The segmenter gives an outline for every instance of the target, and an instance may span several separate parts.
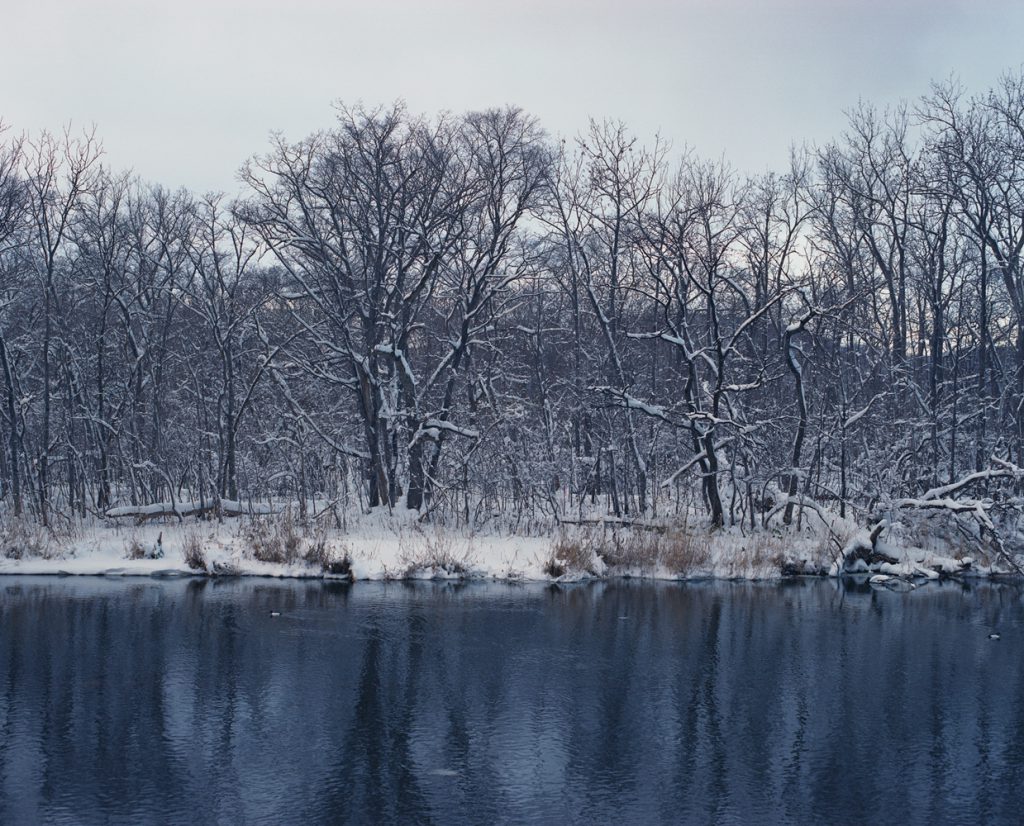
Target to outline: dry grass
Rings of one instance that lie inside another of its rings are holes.
[[[198,532],[190,531],[185,534],[183,545],[183,555],[185,563],[190,569],[204,573],[208,571],[208,566],[205,556],[202,537]]]
[[[757,535],[737,550],[729,555],[727,576],[734,578],[758,577],[766,573],[781,573],[785,571],[787,564],[786,549],[789,544],[784,537],[769,535]]]
[[[255,517],[243,525],[241,531],[252,557],[261,562],[290,565],[299,561],[303,538],[302,533],[289,509],[275,517]]]
[[[549,557],[542,566],[545,573],[553,578],[573,573],[595,574],[595,554],[605,563],[613,574],[634,573],[648,575],[660,570],[677,578],[710,573],[713,567],[712,548],[713,535],[701,527],[672,526],[663,530],[632,528],[582,528],[572,531],[562,531],[556,538]],[[726,576],[759,576],[785,571],[787,542],[783,537],[759,535],[737,545],[726,557]]]
[[[677,527],[662,531],[631,529],[614,531],[599,547],[599,552],[611,568],[649,573],[660,567],[676,576],[686,576],[707,568],[711,558],[710,549],[710,537],[705,533]]]
[[[139,539],[133,535],[126,542],[126,558],[134,560],[140,560],[146,558],[147,554],[145,548]]]
[[[302,563],[336,575],[351,575],[351,559],[347,551],[341,560],[336,560],[332,556],[327,536],[327,528],[319,524],[312,528],[296,519],[289,509],[272,517],[254,517],[241,527],[241,536],[247,546],[247,553],[257,561],[275,564],[290,565]]]
[[[666,531],[632,528],[605,529],[597,528],[584,528],[571,532],[562,532],[557,537],[550,557],[544,566],[545,573],[555,578],[571,571],[594,573],[594,556],[600,557],[609,568],[621,572],[651,573],[660,566],[677,575],[686,575],[707,566],[710,559],[710,541],[708,536],[675,527]]]
[[[352,560],[350,554],[346,551],[340,559],[329,559],[324,566],[324,572],[334,577],[339,577],[354,581],[354,574],[352,568]]]
[[[49,533],[43,528],[32,520],[22,517],[5,516],[0,525],[0,551],[5,558],[18,560],[28,557],[37,557],[50,558],[53,550]]]
[[[685,576],[707,568],[711,560],[710,537],[706,532],[697,533],[683,529],[671,529],[659,537],[658,560],[665,569],[678,576]]]
[[[655,532],[629,529],[613,530],[606,534],[602,532],[590,538],[590,545],[601,558],[612,568],[646,570],[652,567],[657,561],[659,535]]]
[[[470,572],[472,561],[469,550],[457,551],[451,534],[439,529],[425,529],[420,526],[416,526],[411,537],[405,539],[403,550],[400,560],[407,578],[422,572],[432,572],[450,576],[465,576]]]
[[[132,560],[151,559],[158,559],[163,558],[164,554],[162,543],[162,533],[159,535],[155,545],[151,547],[145,546],[133,532],[128,537],[125,543],[125,557]]]
[[[308,564],[324,571],[328,570],[332,560],[327,544],[326,531],[322,528],[318,527],[315,533],[308,543],[308,546],[302,556],[303,560]]]
[[[558,578],[569,573],[584,573],[594,575],[595,550],[599,553],[599,540],[594,531],[578,531],[570,532],[562,530],[556,537],[549,557],[542,566],[544,573],[553,578]]]

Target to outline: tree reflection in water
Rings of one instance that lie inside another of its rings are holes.
[[[786,584],[602,584],[557,588],[495,584],[341,584],[267,581],[0,579],[0,823],[182,822],[260,823],[315,822],[956,822],[1015,819],[1024,771],[1024,611],[1019,587],[1004,585],[931,585],[906,595],[813,580]]]

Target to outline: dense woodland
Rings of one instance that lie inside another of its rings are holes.
[[[240,198],[171,191],[110,169],[93,133],[0,135],[0,509],[54,525],[121,505],[179,501],[290,502],[339,514],[375,507],[404,507],[450,524],[527,526],[601,513],[625,519],[679,517],[713,526],[794,520],[794,507],[821,508],[856,519],[913,501],[957,507],[949,494],[971,484],[992,513],[1015,506],[1024,454],[1024,76],[1016,72],[976,97],[947,82],[917,101],[883,112],[864,104],[851,111],[845,133],[827,146],[794,150],[788,168],[751,178],[667,144],[642,145],[619,123],[595,123],[576,140],[554,140],[526,113],[508,108],[426,120],[399,106],[376,109],[338,107],[336,126],[294,143],[279,136],[242,168]]]

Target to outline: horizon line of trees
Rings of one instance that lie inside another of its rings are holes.
[[[108,169],[94,133],[22,136],[0,128],[0,513],[31,516],[46,524],[128,503],[283,500],[334,510],[402,505],[434,518],[478,525],[497,518],[519,525],[598,512],[626,519],[666,516],[752,526],[777,513],[788,524],[803,502],[857,517],[977,474],[990,498],[1016,503],[1020,473],[984,474],[985,469],[1024,467],[1024,76],[1017,71],[976,97],[947,81],[917,101],[882,112],[864,103],[850,112],[846,132],[822,148],[793,150],[788,169],[750,177],[660,143],[641,146],[621,123],[595,123],[573,143],[551,141],[536,121],[515,107],[424,119],[397,105],[373,109],[338,106],[337,126],[293,143],[278,136],[239,173],[246,191],[239,199],[162,189]]]

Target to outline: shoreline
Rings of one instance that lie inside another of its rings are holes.
[[[505,577],[489,575],[413,576],[353,578],[321,573],[267,573],[252,571],[218,574],[173,568],[153,570],[126,570],[122,568],[80,571],[31,569],[27,570],[0,567],[0,577],[49,578],[59,579],[76,578],[180,580],[191,579],[207,581],[248,580],[288,580],[345,584],[474,584],[541,585],[546,586],[595,584],[613,582],[631,582],[667,584],[708,583],[758,583],[775,584],[805,580],[826,581],[848,580],[861,583],[880,584],[885,580],[871,581],[878,577],[910,583],[915,587],[933,582],[966,584],[972,582],[1024,584],[1024,576],[1009,572],[956,574],[932,579],[924,577],[908,578],[853,571],[843,571],[839,573],[799,573],[760,577],[708,575],[700,575],[676,577],[627,573],[614,573],[604,575],[538,579],[521,577]]]
[[[328,532],[317,537],[284,537],[291,556],[281,556],[279,545],[262,546],[249,525],[217,523],[150,524],[132,527],[99,523],[80,527],[66,538],[51,537],[42,552],[0,558],[0,576],[28,576],[130,578],[236,578],[321,580],[327,582],[483,582],[554,585],[609,581],[690,582],[702,581],[783,582],[799,578],[836,579],[855,577],[892,590],[910,590],[927,581],[1022,581],[1017,572],[992,564],[975,564],[974,558],[880,542],[873,556],[863,554],[863,536],[854,532],[841,553],[830,553],[817,532],[745,535],[728,529],[711,534],[699,529],[653,545],[624,544],[636,534],[616,535],[612,543],[604,532],[591,530],[533,536],[464,533],[453,529],[413,527],[382,523],[361,525],[352,533]]]
[[[429,567],[403,570],[383,568],[372,569],[365,560],[352,560],[347,572],[334,573],[302,562],[281,564],[236,557],[216,560],[209,570],[190,569],[182,560],[113,558],[111,554],[96,553],[59,558],[0,559],[0,576],[27,576],[177,579],[234,579],[238,578],[316,580],[354,584],[362,582],[485,582],[551,585],[614,581],[681,582],[720,581],[749,582],[782,582],[800,579],[857,579],[907,591],[930,581],[1024,581],[1017,572],[990,567],[970,567],[952,571],[925,568],[920,562],[886,563],[845,567],[813,565],[778,567],[773,565],[745,566],[737,571],[735,561],[721,560],[717,564],[686,573],[672,573],[662,568],[613,568],[605,565],[602,571],[568,571],[557,576],[535,570],[498,570],[478,565],[457,571]]]

